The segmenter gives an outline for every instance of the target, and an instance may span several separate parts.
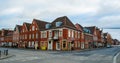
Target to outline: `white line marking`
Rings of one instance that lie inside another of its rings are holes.
[[[113,62],[113,63],[117,63],[116,60],[117,58],[120,54],[120,53],[119,51],[115,57],[114,55]]]

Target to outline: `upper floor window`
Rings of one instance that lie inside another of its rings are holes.
[[[32,39],[34,39],[34,34],[32,34]]]
[[[25,31],[23,28],[23,33]]]
[[[77,35],[77,30],[75,33],[75,38],[77,38],[78,34]]]
[[[58,27],[62,25],[62,22],[56,22],[56,27]]]
[[[58,37],[59,34],[59,30],[55,30],[54,32],[54,36]]]
[[[59,37],[62,37],[62,30],[59,30]]]
[[[31,34],[29,34],[29,39],[31,39]]]
[[[72,37],[74,37],[74,31],[72,31]]]
[[[38,37],[38,33],[36,33],[36,40]]]
[[[80,38],[80,32],[78,32],[78,38]]]
[[[49,37],[52,37],[52,31],[49,31]]]
[[[71,34],[70,31],[72,30],[68,30],[68,36],[69,38]]]
[[[47,31],[42,31],[41,34],[41,38],[47,38]]]
[[[36,30],[35,29],[35,26],[32,26],[32,31]]]
[[[27,34],[25,34],[25,39],[27,39]]]

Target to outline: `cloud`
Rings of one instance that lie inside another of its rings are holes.
[[[0,28],[6,27],[15,28],[13,27],[17,24],[22,24],[24,22],[32,22],[32,19],[35,18],[42,20],[51,22],[52,21],[56,18],[65,15],[69,17],[74,24],[77,23],[79,23],[84,26],[90,26],[94,25],[102,28],[103,27],[119,27],[120,25],[119,23],[120,19],[120,3],[119,5],[120,0],[73,0],[75,1],[71,0],[2,0],[4,1],[0,1],[0,7],[1,5],[0,12]],[[11,23],[11,24],[8,23],[12,22]],[[109,31],[111,30],[106,30]],[[120,32],[119,30],[118,32]]]

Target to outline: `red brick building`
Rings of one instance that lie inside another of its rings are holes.
[[[79,24],[78,23],[74,25],[76,26],[76,27],[79,32],[77,32],[81,34],[77,36],[80,36],[80,40],[79,38],[80,44],[80,49],[85,49],[85,40],[83,27]]]
[[[14,42],[13,46],[18,47],[20,47],[18,45],[20,42],[20,34],[22,27],[21,25],[16,25],[14,29],[13,36],[13,44]]]
[[[18,46],[23,48],[27,48],[29,36],[28,37],[29,33],[30,25],[32,24],[24,22],[21,29],[20,34],[20,41]]]
[[[104,46],[107,47],[111,46],[112,44],[112,38],[110,34],[109,33],[105,33],[103,34],[104,36]]]
[[[13,46],[13,42],[12,44],[13,41],[12,39],[13,37],[13,30],[6,29],[2,29],[1,32],[1,46],[4,46],[9,47]]]
[[[79,31],[78,31],[73,23],[65,16],[64,17],[60,17],[56,19],[52,22],[45,25],[45,29],[41,31],[41,45],[44,43],[42,43],[43,41],[46,45],[44,46],[46,46],[48,50],[66,50],[79,49],[80,47],[80,42],[79,38],[80,40],[80,35]]]

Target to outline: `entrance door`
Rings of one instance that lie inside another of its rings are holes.
[[[48,41],[48,50],[52,50],[53,49],[52,46],[52,41]]]
[[[36,41],[35,44],[35,49],[38,49],[38,41]]]
[[[60,50],[60,43],[58,41],[56,44],[56,50]]]

